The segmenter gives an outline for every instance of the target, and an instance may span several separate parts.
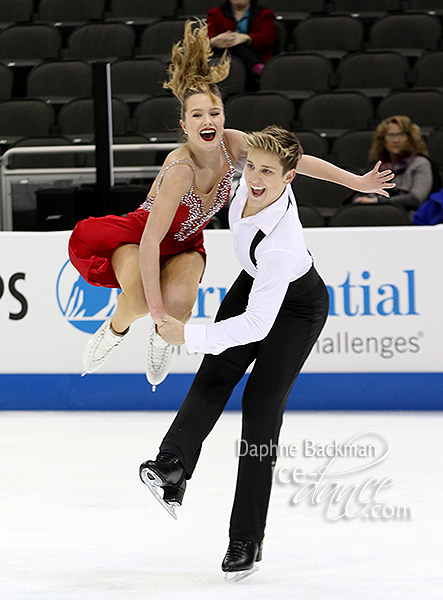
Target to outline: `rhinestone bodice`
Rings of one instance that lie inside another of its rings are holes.
[[[165,172],[175,164],[186,163],[190,165],[194,172],[194,180],[190,189],[187,193],[183,195],[167,235],[177,241],[186,241],[205,227],[211,219],[225,204],[229,197],[234,171],[234,166],[228,153],[222,137],[221,145],[229,166],[229,169],[219,182],[216,189],[211,205],[208,211],[205,210],[204,203],[200,196],[196,193],[194,188],[195,178],[195,168],[193,164],[186,159],[181,159],[173,161],[167,165],[160,175],[157,184],[156,193],[158,194],[159,188]],[[138,210],[150,211],[156,196],[148,196]]]

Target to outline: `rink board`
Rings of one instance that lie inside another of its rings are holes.
[[[289,398],[288,407],[296,409],[443,409],[443,280],[441,266],[443,255],[443,226],[432,227],[340,228],[307,229],[305,233],[307,243],[330,294],[330,313],[326,326]],[[134,324],[129,336],[98,374],[80,378],[82,351],[91,334],[114,309],[118,291],[96,288],[85,283],[68,261],[67,248],[69,232],[43,233],[4,233],[0,234],[0,323],[2,334],[0,349],[0,409],[40,409],[107,410],[176,409],[180,404],[202,359],[201,355],[190,355],[182,348],[174,353],[171,374],[153,395],[143,375],[149,317]],[[239,272],[238,262],[233,252],[229,231],[209,231],[204,233],[209,258],[192,316],[192,323],[208,323],[213,320],[221,299]],[[234,393],[229,408],[239,408],[243,382]]]
[[[193,381],[194,374],[171,374],[163,384],[153,393],[144,376],[139,374],[97,375],[81,378],[77,375],[0,375],[0,410],[116,410],[178,410]],[[287,406],[288,410],[377,410],[443,410],[443,373],[408,373],[320,374],[302,373],[298,378],[289,397]],[[246,375],[235,389],[227,405],[227,410],[240,410],[242,394],[247,380]]]

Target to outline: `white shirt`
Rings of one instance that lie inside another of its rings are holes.
[[[248,189],[243,177],[230,207],[229,220],[233,241],[234,249],[242,267],[254,280],[245,312],[240,315],[208,325],[185,325],[184,331],[186,348],[190,353],[197,352],[219,354],[228,348],[264,339],[269,332],[277,316],[290,283],[301,277],[308,272],[312,264],[312,259],[306,247],[294,195],[290,183],[279,199],[253,216],[242,218],[242,213],[248,197]],[[249,256],[251,244],[259,229],[266,235],[255,248],[256,267]]]

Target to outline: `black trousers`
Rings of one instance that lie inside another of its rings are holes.
[[[290,284],[279,313],[270,332],[263,340],[228,349],[219,355],[205,355],[191,388],[159,449],[179,456],[189,479],[195,468],[203,442],[218,420],[234,388],[254,359],[255,364],[249,376],[242,399],[242,450],[240,454],[236,489],[229,530],[229,538],[259,542],[263,539],[276,457],[276,449],[287,399],[295,380],[326,322],[329,301],[326,287],[313,266],[306,275]],[[243,270],[223,300],[216,318],[216,322],[245,312],[253,279]],[[254,450],[264,444],[270,449],[268,456],[260,458]]]

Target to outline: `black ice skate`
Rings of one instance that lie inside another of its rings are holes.
[[[225,573],[225,582],[236,582],[258,571],[258,567],[254,563],[261,561],[262,557],[263,542],[260,543],[256,542],[235,540],[231,540],[222,564],[222,569]]]
[[[159,453],[155,460],[149,460],[141,464],[139,473],[141,480],[147,485],[149,489],[156,498],[174,519],[178,519],[175,513],[175,508],[181,505],[186,487],[185,472],[178,458],[172,454],[166,453]],[[163,496],[160,495],[158,488],[163,488]]]

